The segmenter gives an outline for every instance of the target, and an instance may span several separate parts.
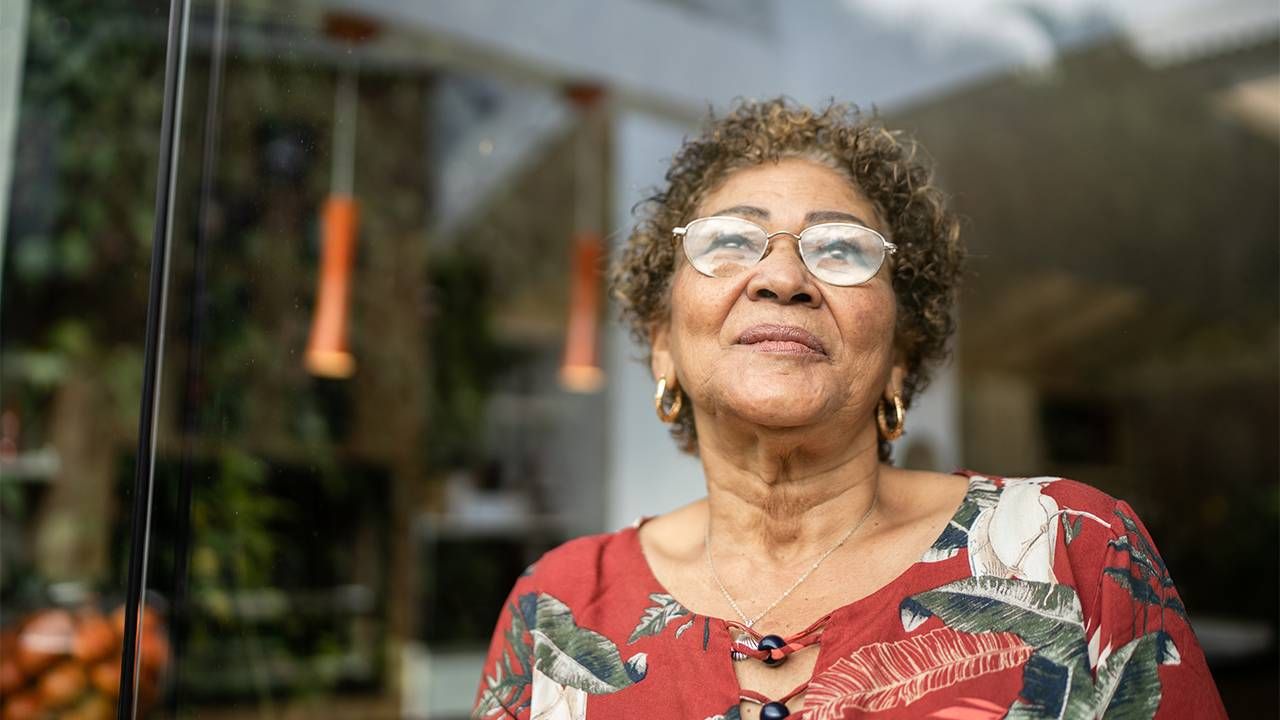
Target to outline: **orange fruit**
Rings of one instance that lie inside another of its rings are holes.
[[[0,631],[0,659],[11,658],[16,651],[18,634],[19,629],[16,624],[12,624]]]
[[[99,614],[88,616],[83,616],[73,638],[72,655],[79,661],[87,666],[108,656],[119,647],[119,639],[113,629],[111,623]]]
[[[114,698],[118,696],[119,691],[121,668],[121,658],[117,657],[115,659],[94,665],[90,671],[90,680],[94,687],[100,692],[109,697]]]
[[[7,657],[0,661],[0,698],[7,697],[21,688],[25,681],[25,677],[15,660]]]
[[[49,708],[59,708],[72,704],[80,698],[88,687],[88,678],[83,667],[74,661],[66,661],[50,670],[39,679],[38,690],[44,705]]]
[[[19,667],[26,676],[35,675],[70,653],[75,629],[74,621],[70,613],[64,610],[43,610],[34,614],[23,626],[18,636],[15,659]]]
[[[154,629],[145,630],[142,636],[140,646],[140,663],[144,670],[154,673],[159,673],[168,665],[169,644],[165,633],[158,626]]]
[[[7,699],[4,705],[3,713],[0,717],[4,720],[34,720],[44,717],[44,709],[41,704],[38,695],[34,692],[27,692]]]

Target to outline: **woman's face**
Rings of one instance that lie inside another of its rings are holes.
[[[825,284],[812,275],[801,260],[795,238],[781,234],[769,241],[767,253],[758,264],[728,278],[702,276],[680,253],[672,287],[670,324],[654,332],[654,375],[674,375],[693,402],[699,426],[724,416],[772,428],[798,428],[820,423],[852,426],[871,421],[875,406],[892,381],[900,385],[902,371],[893,372],[896,304],[887,260],[875,277],[861,285],[844,287]],[[811,161],[793,158],[735,170],[702,201],[695,216],[730,215],[753,221],[771,233],[782,230],[797,234],[810,225],[825,222],[853,222],[886,232],[872,204],[850,182],[832,169]]]

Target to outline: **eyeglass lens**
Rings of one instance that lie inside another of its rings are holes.
[[[812,273],[821,280],[830,284],[846,286],[865,282],[875,275],[884,259],[885,250],[882,238],[870,230],[849,224],[823,224],[810,227],[802,232],[799,247],[801,258]],[[683,241],[686,256],[698,272],[714,277],[730,277],[756,264],[763,257],[769,240],[765,231],[753,223],[734,218],[712,217],[693,221],[687,226]]]

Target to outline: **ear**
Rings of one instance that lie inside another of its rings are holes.
[[[892,368],[889,379],[884,391],[883,396],[885,400],[891,401],[894,395],[902,395],[904,391],[904,384],[907,371],[903,360],[899,359]]]
[[[663,323],[654,325],[650,331],[651,367],[655,383],[659,377],[666,376],[670,382],[676,380],[674,367],[671,356],[669,342],[669,327]]]

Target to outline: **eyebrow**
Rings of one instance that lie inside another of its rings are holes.
[[[806,225],[833,222],[850,222],[868,227],[871,227],[868,222],[857,216],[847,212],[826,210],[821,210],[808,213],[805,218]]]
[[[868,227],[872,227],[866,220],[847,212],[831,210],[820,210],[807,213],[805,220],[805,225],[833,222],[850,222]],[[712,213],[717,216],[726,215],[735,215],[764,220],[770,218],[770,211],[759,207],[746,205],[737,205]]]
[[[735,215],[745,216],[760,219],[768,219],[770,215],[769,211],[759,207],[744,205],[737,205],[712,213],[712,216]]]

